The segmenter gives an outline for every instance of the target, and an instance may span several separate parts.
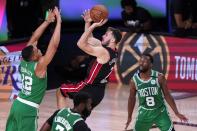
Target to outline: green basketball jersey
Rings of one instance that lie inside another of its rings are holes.
[[[149,80],[145,81],[141,79],[140,80],[139,73],[136,73],[133,77],[134,82],[136,87],[137,92],[139,101],[139,107],[149,110],[157,109],[162,107],[165,106],[164,102],[163,93],[161,88],[158,82],[158,78],[159,72],[152,70],[151,72],[151,76]]]
[[[35,73],[35,69],[37,64],[37,62],[27,62],[23,60],[22,60],[20,64],[20,70],[22,81],[22,88],[19,94],[19,97],[26,100],[39,104],[40,104],[44,96],[47,86],[47,76],[46,74],[45,78],[38,78]]]
[[[54,118],[53,121],[52,127],[52,131],[73,131],[73,127],[75,123],[76,124],[79,121],[84,120],[81,117],[81,115],[77,113],[73,113],[70,109],[71,108],[65,108],[61,110],[60,110]]]

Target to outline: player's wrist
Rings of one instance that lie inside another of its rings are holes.
[[[50,21],[46,19],[44,22],[46,22],[48,24],[52,23]]]
[[[181,114],[177,111],[173,112],[175,113],[175,115]]]

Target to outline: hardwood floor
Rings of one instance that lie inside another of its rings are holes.
[[[102,102],[95,108],[90,117],[86,121],[91,129],[93,130],[91,131],[123,131],[126,122],[127,116],[127,101],[129,93],[129,88],[126,86],[120,86],[116,84],[109,84],[107,89],[106,87],[106,93],[104,98]],[[170,108],[169,109],[170,114],[173,120],[177,122],[179,124],[175,124],[175,127],[176,131],[197,131],[197,118],[197,103],[196,105],[197,97],[197,92],[192,93],[182,92],[173,92],[172,94],[175,99],[175,101],[181,113],[185,114],[189,119],[188,125],[180,125],[183,123],[180,123],[179,119],[175,116]],[[39,115],[38,125],[40,129],[41,126],[45,121],[56,109],[56,103],[55,90],[51,90],[46,92],[46,94],[40,108]],[[11,104],[11,102],[7,102],[3,101],[4,102],[0,102],[0,131],[4,131]],[[133,116],[133,120],[129,127],[130,130],[133,126],[135,121],[136,110],[135,106],[135,111]],[[150,130],[151,131],[159,131],[159,130],[155,128]],[[71,101],[69,101],[69,105],[72,107]]]

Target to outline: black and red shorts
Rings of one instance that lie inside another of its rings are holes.
[[[83,81],[78,83],[74,84],[76,83],[71,83],[63,84],[60,88],[60,90],[63,96],[69,96],[69,98],[73,99],[74,95],[78,92],[86,92],[90,94],[92,98],[92,106],[93,108],[99,104],[102,100],[104,98],[105,88],[106,84],[87,84]]]

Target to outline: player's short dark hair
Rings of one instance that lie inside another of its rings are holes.
[[[113,37],[114,35],[115,41],[116,43],[120,42],[120,41],[122,38],[122,34],[120,30],[112,27],[108,27],[108,29],[106,29],[112,31]]]
[[[74,103],[75,108],[77,106],[81,103],[85,103],[89,100],[87,99],[91,99],[91,97],[88,93],[84,92],[78,92],[74,97],[73,101]]]
[[[153,61],[153,56],[149,54],[145,54],[147,53],[143,54],[142,56],[146,56],[149,57],[151,63],[153,64],[154,60]]]
[[[124,10],[125,6],[130,6],[134,8],[136,8],[137,4],[136,0],[121,0],[121,6]]]
[[[24,48],[23,47],[22,54],[22,58],[26,61],[28,62],[28,60],[29,62],[33,53],[33,47],[34,46],[30,45],[28,46]]]

